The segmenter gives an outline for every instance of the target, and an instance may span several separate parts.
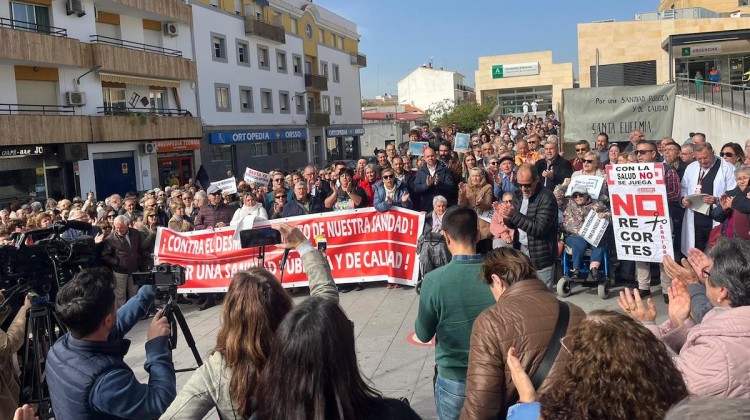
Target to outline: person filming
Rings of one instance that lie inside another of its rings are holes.
[[[27,310],[32,306],[29,297],[27,296],[24,303],[15,316],[7,331],[0,330],[0,418],[4,419],[12,417],[15,410],[19,403],[19,399],[20,389],[18,376],[15,372],[15,361],[16,353],[20,350],[24,343],[24,338]],[[6,305],[0,312],[0,323],[4,321],[11,313],[12,309],[10,305]],[[5,298],[1,291],[0,294],[0,303],[5,303]]]
[[[148,330],[145,346],[146,361],[143,369],[150,374],[148,384],[141,384],[124,359],[130,346],[130,340],[123,338],[148,311],[156,295],[156,287],[152,285],[142,286],[136,295],[117,310],[115,304],[114,278],[110,270],[95,268],[81,271],[58,292],[55,308],[61,321],[70,330],[50,348],[46,364],[46,374],[53,411],[57,420],[73,419],[78,420],[110,418],[143,419],[159,418],[176,396],[176,379],[169,340],[170,328],[162,309],[155,315]]]

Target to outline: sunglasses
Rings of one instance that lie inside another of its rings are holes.
[[[638,150],[637,149],[636,154],[640,156],[640,155],[644,155],[649,153],[653,153],[656,151],[654,150]]]
[[[281,195],[279,196],[275,196],[276,199],[285,199],[288,197]]]
[[[588,159],[584,159],[582,163],[591,164],[595,163],[595,160]]]
[[[527,183],[521,184],[523,183],[517,183],[516,185],[520,188],[524,188],[529,189],[533,186],[533,183]]]
[[[106,216],[108,217],[106,218],[111,219],[113,219],[117,216],[113,214],[110,214]]]
[[[489,165],[496,165],[499,163],[496,161],[493,161],[489,162]]]
[[[728,157],[730,158],[735,156],[734,153],[730,152],[721,152],[720,155],[720,157]]]
[[[576,192],[578,193],[572,193],[572,198],[580,198],[585,196],[585,194],[581,193]]]
[[[395,177],[392,175],[385,175],[381,178],[386,179],[392,179]]]
[[[157,216],[155,215],[151,214],[153,215],[148,215],[148,218],[153,218],[151,217],[155,218]]]
[[[583,148],[579,149],[576,149],[577,152],[584,152],[588,150],[584,148]]]
[[[278,179],[273,179],[274,182],[282,182],[285,180],[282,178]]]

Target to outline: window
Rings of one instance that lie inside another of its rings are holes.
[[[340,70],[338,65],[334,64],[332,64],[332,79],[334,83],[339,83],[340,81]]]
[[[344,48],[344,40],[343,36],[338,36],[337,39],[337,45],[336,45],[338,49],[343,50]]]
[[[211,154],[212,158],[212,161],[232,161],[232,145],[213,145]]]
[[[325,113],[330,113],[330,97],[328,96],[322,96],[321,99],[322,112]]]
[[[283,73],[287,73],[287,57],[285,52],[281,50],[276,50],[277,70],[279,72]]]
[[[304,114],[305,112],[305,98],[304,93],[298,91],[295,95],[294,99],[296,104],[296,110],[297,114]]]
[[[212,32],[211,35],[213,60],[215,61],[227,63],[226,41],[226,37],[224,35],[218,34]]]
[[[268,144],[267,142],[263,142],[257,143],[254,142],[249,144],[249,148],[251,155],[251,156],[255,157],[262,156],[267,156],[268,154]]]
[[[302,59],[300,55],[294,54],[293,55],[293,74],[301,76],[302,74]]]
[[[325,31],[322,29],[320,29],[319,32],[319,43],[321,44],[325,44]]]
[[[599,66],[599,87],[618,86],[631,86],[656,85],[656,60],[650,61],[632,62],[602,65]],[[591,86],[596,86],[596,67],[591,65]]]
[[[739,0],[739,6],[746,6],[750,5],[750,0]]]
[[[11,2],[11,19],[18,21],[19,22],[13,22],[13,27],[19,29],[27,29],[31,31],[48,33],[50,24],[49,11],[48,7],[32,5],[32,4],[17,3]]]
[[[102,89],[103,93],[103,98],[104,112],[106,113],[117,114],[121,112],[125,112],[127,107],[126,100],[125,87],[105,87]]]
[[[321,75],[327,79],[328,79],[328,63],[321,61],[320,64],[320,71],[321,71],[320,75]]]
[[[341,115],[342,113],[342,107],[341,98],[339,97],[334,97],[334,111],[336,115]]]
[[[237,64],[243,66],[250,67],[249,45],[246,41],[236,40],[237,60]]]
[[[215,83],[215,87],[216,105],[217,112],[231,112],[231,108],[230,87],[228,84],[223,84]]]
[[[253,97],[252,87],[240,86],[240,98],[241,112],[254,112]]]
[[[270,70],[270,66],[269,51],[267,46],[258,45],[258,65],[260,69],[266,70]]]
[[[291,18],[291,32],[292,34],[297,35],[298,33],[298,20],[295,18]]]
[[[273,113],[272,90],[268,89],[261,89],[261,107],[263,113]]]
[[[280,112],[286,114],[290,113],[290,99],[289,92],[287,91],[279,91]]]
[[[168,106],[167,101],[168,95],[166,90],[150,90],[149,92],[150,106],[151,110],[158,113],[164,113]]]

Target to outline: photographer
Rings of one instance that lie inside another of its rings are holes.
[[[23,305],[17,313],[13,321],[6,332],[0,330],[0,418],[6,419],[12,417],[15,410],[19,403],[19,396],[20,390],[19,383],[19,379],[16,373],[15,362],[16,354],[23,345],[27,310],[32,306],[29,297],[27,296]],[[6,305],[0,313],[0,323],[4,322],[6,318],[10,315],[12,309],[10,305]],[[0,304],[5,301],[4,295],[0,291]]]
[[[156,295],[156,288],[150,285],[141,287],[138,294],[117,310],[115,304],[114,278],[109,270],[96,268],[82,271],[60,289],[57,296],[56,309],[60,319],[69,331],[54,344],[48,355],[45,371],[55,418],[59,420],[73,419],[77,420],[110,417],[137,419],[149,419],[159,417],[174,399],[176,392],[176,380],[170,345],[168,338],[170,331],[167,318],[159,311],[152,321],[147,334],[145,370],[150,374],[148,385],[140,383],[124,359],[131,342],[123,338],[138,321],[146,314]]]

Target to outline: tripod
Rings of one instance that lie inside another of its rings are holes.
[[[21,368],[20,397],[21,404],[37,405],[39,419],[48,419],[53,417],[50,396],[46,380],[45,366],[48,352],[57,339],[66,333],[67,329],[60,321],[48,296],[36,297],[32,302],[32,306],[27,312],[27,319],[23,346],[21,350],[22,358],[19,363]]]
[[[197,363],[196,367],[180,369],[174,370],[177,373],[195,370],[202,365],[202,360],[199,352],[197,349],[195,341],[184,316],[177,302],[177,286],[170,286],[165,290],[159,290],[161,299],[166,300],[164,308],[163,314],[167,319],[170,326],[170,335],[169,339],[172,350],[176,349],[178,338],[178,326],[182,330],[185,340],[189,347]]]

